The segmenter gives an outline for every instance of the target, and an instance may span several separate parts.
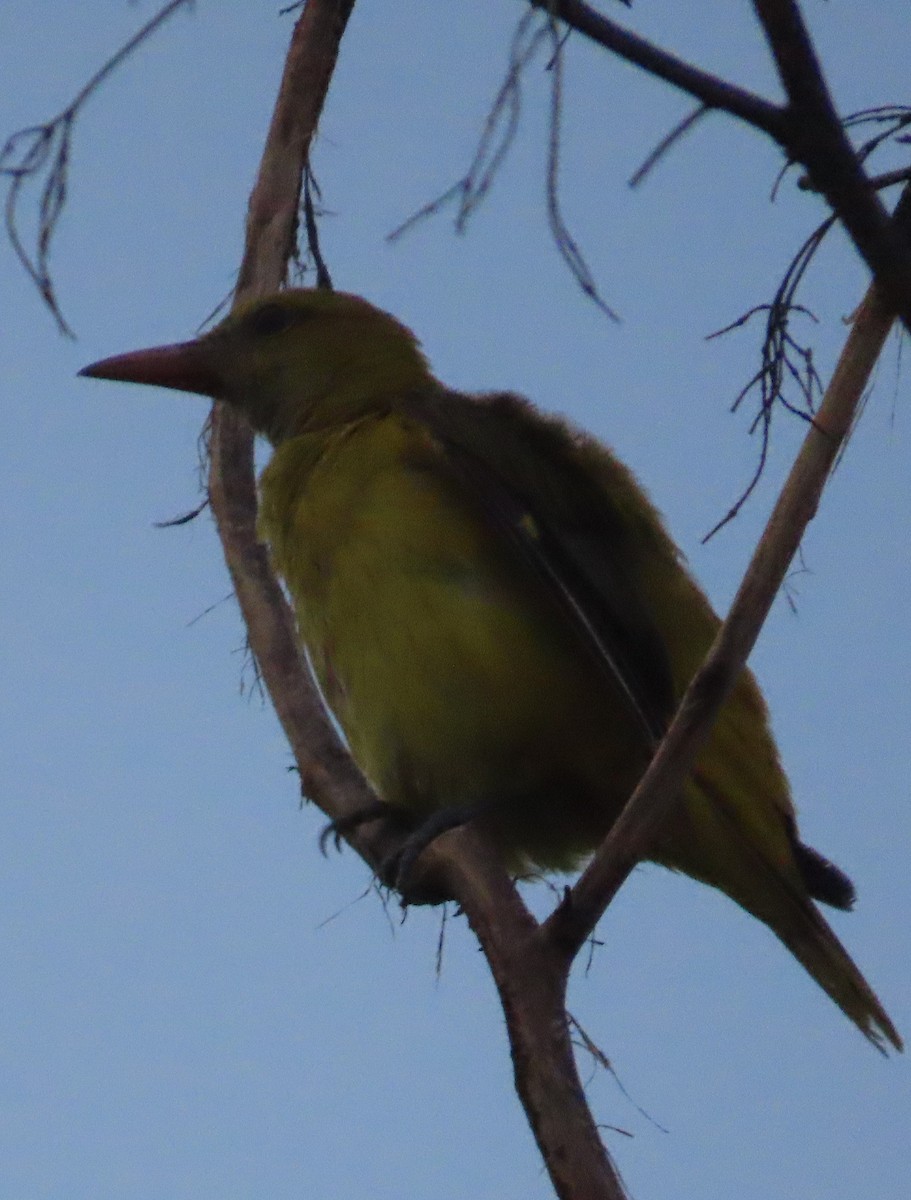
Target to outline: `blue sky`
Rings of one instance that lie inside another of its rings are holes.
[[[245,210],[292,23],[273,6],[200,3],[164,28],[90,103],[74,135],[70,200],[52,255],[60,300],[79,340],[62,339],[6,246],[0,247],[0,366],[3,382],[0,760],[0,1200],[290,1200],[297,1197],[548,1197],[551,1193],[512,1089],[502,1022],[482,960],[461,920],[448,922],[442,976],[435,978],[438,913],[384,914],[355,856],[319,857],[320,813],[299,807],[288,753],[269,708],[244,686],[243,634],[209,518],[172,531],[152,528],[197,502],[197,437],[206,407],[196,398],[76,380],[77,368],[105,354],[189,336],[233,284]],[[566,219],[622,324],[612,325],[580,295],[548,238],[543,200],[547,89],[541,62],[528,73],[522,131],[493,192],[462,238],[441,215],[390,247],[384,235],[464,171],[504,67],[519,0],[467,0],[444,6],[358,0],[314,155],[327,209],[323,246],[337,285],[388,307],[415,329],[442,380],[464,389],[512,388],[596,431],[635,467],[718,607],[727,605],[801,435],[799,421],[778,420],[767,474],[743,516],[705,547],[700,541],[748,479],[758,448],[728,405],[756,366],[757,330],[706,343],[704,336],[770,296],[791,254],[822,214],[821,202],[788,186],[769,204],[779,156],[760,137],[711,116],[634,192],[625,181],[688,103],[575,37],[568,43],[562,192]],[[767,931],[719,895],[654,868],[638,869],[600,925],[603,946],[572,988],[571,1009],[610,1057],[640,1112],[602,1072],[589,1089],[605,1138],[637,1200],[896,1197],[911,1193],[909,1066],[875,1054]],[[793,578],[797,613],[779,598],[754,655],[808,841],[842,865],[858,884],[857,911],[832,920],[907,1038],[911,1033],[908,599],[911,589],[908,385],[893,338],[859,428],[805,542],[805,570]],[[0,12],[0,136],[53,114],[153,9],[148,3],[7,1]],[[907,5],[807,4],[841,111],[907,99]],[[748,5],[641,3],[627,20],[666,45],[771,96],[777,84]],[[820,320],[807,328],[822,375],[830,371],[867,274],[837,234],[812,272],[804,299]]]

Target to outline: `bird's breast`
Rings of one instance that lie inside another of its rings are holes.
[[[564,756],[585,760],[582,744],[599,745],[599,762],[610,742],[600,688],[575,639],[466,496],[461,496],[435,464],[434,447],[425,432],[388,418],[329,442],[319,456],[291,442],[279,449],[263,480],[264,531],[294,600],[301,633],[322,686],[362,768],[388,798],[426,808],[483,797],[509,779],[512,787],[536,787],[545,764]],[[629,739],[638,737],[623,713],[613,717],[627,760]]]

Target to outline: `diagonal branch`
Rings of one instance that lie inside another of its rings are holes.
[[[857,313],[835,372],[726,619],[706,659],[688,687],[676,715],[653,760],[611,832],[567,898],[542,927],[542,936],[559,947],[571,961],[636,863],[647,856],[656,835],[680,799],[685,781],[720,709],[743,668],[810,520],[816,513],[823,488],[855,416],[870,375],[895,318],[894,308],[872,284]],[[911,189],[904,191],[893,221],[896,233],[904,239],[911,231]]]
[[[707,108],[726,112],[767,133],[780,143],[784,133],[785,109],[747,90],[727,82],[664,50],[599,13],[583,0],[527,0],[535,7],[543,9],[614,54],[696,98]]]

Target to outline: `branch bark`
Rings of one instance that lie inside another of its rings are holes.
[[[430,881],[430,890],[456,898],[486,953],[506,1017],[517,1089],[558,1196],[563,1200],[623,1200],[624,1192],[588,1107],[577,1071],[564,1002],[568,965],[538,935],[539,928],[499,863],[471,830],[461,830],[440,839],[422,857],[422,880]],[[338,818],[364,807],[373,795],[332,728],[298,648],[293,617],[256,534],[257,504],[252,433],[243,421],[219,404],[211,415],[209,495],[229,570],[260,671],[297,762],[303,788],[331,818]],[[280,288],[294,249],[303,174],[353,0],[309,0],[295,27],[258,176],[250,199],[244,254],[234,303]],[[391,836],[375,829],[371,836],[362,829],[349,840],[374,868],[392,850]]]
[[[772,513],[729,612],[706,659],[690,683],[674,719],[644,776],[602,845],[565,900],[542,926],[542,935],[560,947],[571,961],[636,863],[647,855],[657,833],[681,797],[683,786],[723,704],[747,660],[809,522],[815,516],[825,483],[853,422],[869,378],[897,314],[876,283],[872,284],[856,313],[850,333],[822,403]],[[904,191],[892,221],[897,235],[904,238],[911,234],[911,190]]]
[[[514,886],[470,826],[447,835],[425,852],[426,857],[445,854],[446,877],[482,947],[498,991],[509,1038],[515,1086],[559,1200],[628,1200],[620,1176],[605,1148],[585,1096],[577,1068],[565,998],[571,960],[563,956],[560,946],[541,936],[542,929],[523,904]]]
[[[777,141],[783,136],[785,112],[781,107],[747,90],[727,82],[664,50],[593,9],[583,0],[526,0],[535,7],[543,10],[616,55],[696,98],[707,108],[726,112],[767,133]]]
[[[316,797],[330,816],[338,817],[365,804],[372,794],[331,725],[300,654],[292,614],[256,534],[257,503],[252,433],[246,423],[223,405],[215,405],[211,417],[209,495],[225,557],[256,661],[298,765],[303,793]],[[276,291],[283,285],[295,247],[303,173],[354,0],[310,0],[295,26],[258,174],[249,202],[245,244],[234,304]],[[377,861],[364,845],[369,860]]]
[[[753,6],[761,23],[788,98],[786,133],[781,144],[792,160],[804,164],[814,188],[824,195],[872,272],[882,296],[911,331],[911,242],[887,211],[865,173],[835,109],[801,12],[795,0],[753,0]]]

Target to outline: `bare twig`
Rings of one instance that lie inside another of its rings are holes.
[[[629,187],[634,188],[640,186],[665,154],[711,110],[705,104],[701,104],[682,119],[666,134],[629,179]]]
[[[585,296],[594,302],[601,311],[613,321],[619,321],[617,314],[601,297],[593,275],[578,245],[572,236],[562,214],[559,185],[562,109],[562,93],[564,42],[559,37],[555,23],[549,18],[548,29],[554,49],[549,63],[551,74],[551,102],[547,173],[547,210],[550,229],[557,248]]]
[[[209,501],[207,496],[201,502],[192,509],[176,517],[161,521],[153,522],[154,528],[161,529],[178,527],[189,523],[196,519],[208,507]]]
[[[858,157],[864,162],[884,144],[893,140],[899,143],[906,140],[900,133],[911,125],[911,108],[905,105],[883,105],[853,112],[843,119],[844,129],[854,129],[869,125],[880,126],[875,134],[857,148]]]
[[[66,203],[71,141],[75,121],[83,106],[109,76],[178,9],[193,0],[170,0],[92,76],[63,110],[48,122],[20,129],[10,136],[0,152],[0,174],[10,179],[5,205],[5,224],[7,234],[17,256],[36,286],[62,332],[71,337],[75,336],[60,310],[50,272],[49,261],[53,236]],[[33,253],[27,250],[19,234],[18,207],[23,187],[29,181],[41,179],[43,172],[45,176],[39,204],[39,217],[36,248]]]
[[[601,296],[594,277],[563,216],[559,188],[563,90],[563,57],[565,37],[561,38],[555,19],[549,14],[540,21],[532,9],[520,19],[513,37],[507,72],[488,113],[473,158],[465,175],[439,195],[421,207],[387,235],[387,241],[394,242],[423,221],[436,215],[451,203],[456,203],[455,230],[460,234],[465,232],[469,219],[490,191],[518,131],[522,104],[522,76],[541,45],[549,42],[550,54],[546,68],[550,76],[550,103],[546,181],[546,211],[554,244],[584,294],[615,322],[618,316]]]
[[[393,243],[425,219],[435,215],[453,201],[457,201],[455,225],[457,233],[463,233],[472,214],[488,193],[513,142],[518,129],[522,103],[522,75],[545,40],[553,36],[551,20],[539,21],[531,10],[520,20],[513,36],[506,75],[489,110],[473,157],[465,175],[439,195],[416,211],[387,235],[387,240]]]
[[[303,177],[303,204],[308,251],[316,270],[317,287],[332,290],[332,280],[327,266],[322,255],[319,239],[316,210],[313,199],[314,192],[318,198],[320,193],[308,156]]]
[[[791,332],[791,318],[797,314],[816,321],[814,314],[794,300],[807,269],[826,235],[835,223],[835,216],[830,216],[813,231],[794,256],[770,303],[755,306],[729,325],[708,336],[715,338],[742,327],[756,316],[766,314],[766,327],[761,352],[761,366],[733,400],[730,411],[736,411],[749,394],[758,389],[760,396],[759,410],[749,431],[761,430],[761,444],[759,458],[751,478],[733,505],[703,538],[705,543],[737,515],[759,482],[766,464],[773,416],[778,405],[805,420],[813,419],[817,399],[822,393],[822,385],[815,367],[811,348],[797,340]],[[800,403],[795,405],[787,396],[788,384],[797,386]]]
[[[574,1016],[569,1014],[570,1027],[578,1037],[578,1044],[589,1056],[594,1064],[609,1073],[623,1096],[641,1116],[660,1132],[667,1134],[669,1130],[652,1117],[632,1096],[624,1084],[610,1059]],[[628,1136],[634,1136],[627,1131],[618,1130]]]

